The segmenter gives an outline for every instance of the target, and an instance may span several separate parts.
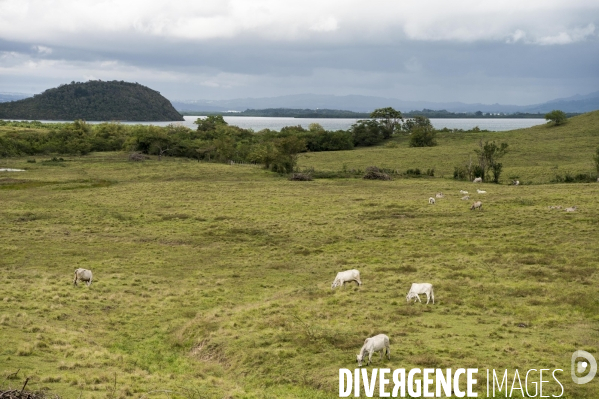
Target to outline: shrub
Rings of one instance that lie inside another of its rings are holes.
[[[351,130],[353,137],[353,144],[356,146],[371,146],[379,143],[383,141],[385,137],[385,132],[383,127],[375,120],[359,120],[356,124],[352,125]]]
[[[312,181],[313,179],[311,175],[306,173],[293,173],[289,178],[289,180],[294,181]]]
[[[364,179],[377,180],[391,180],[391,178],[388,174],[383,172],[383,170],[375,166],[371,166],[366,168],[366,173],[363,177]]]
[[[419,168],[414,168],[416,169],[409,169],[406,171],[406,175],[411,176],[420,176],[421,174],[421,172]]]
[[[435,130],[431,127],[420,126],[413,129],[410,138],[409,147],[431,147],[437,145],[436,136]]]
[[[552,122],[555,126],[560,125],[566,122],[567,120],[567,116],[563,111],[559,110],[553,110],[545,115],[545,119]]]
[[[130,155],[129,153],[128,160],[131,161],[138,162],[143,161],[148,158],[143,154],[139,153],[131,153]]]
[[[468,170],[463,166],[456,166],[454,167],[453,178],[456,180],[468,180]]]

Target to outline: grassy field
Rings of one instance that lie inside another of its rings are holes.
[[[27,158],[0,159],[0,167],[25,168],[27,172],[0,174],[0,376],[4,386],[20,387],[27,376],[30,388],[45,388],[69,398],[338,398],[338,368],[355,368],[355,357],[366,337],[383,332],[390,337],[392,357],[368,368],[479,367],[479,393],[485,392],[485,370],[557,368],[568,398],[598,398],[599,380],[578,386],[569,377],[571,353],[579,348],[597,355],[599,347],[599,184],[546,184],[556,173],[592,171],[592,153],[599,143],[599,113],[578,116],[563,127],[550,129],[544,126],[514,132],[440,135],[438,148],[409,148],[400,139],[398,148],[382,147],[344,152],[305,154],[300,160],[302,167],[336,171],[344,167],[436,168],[438,177],[384,182],[358,179],[326,179],[295,183],[254,166],[212,164],[175,159],[129,163],[125,154],[103,153],[56,162],[27,163]],[[460,201],[459,189],[477,192],[475,184],[450,180],[453,166],[466,160],[481,136],[509,142],[512,152],[504,158],[505,173],[536,184],[520,186],[483,184],[486,195],[470,194],[484,203],[483,212],[469,211],[470,201]],[[431,282],[435,287],[436,305],[406,304],[405,296],[412,282]],[[331,291],[330,285],[337,271],[359,268],[364,284]],[[95,278],[91,287],[71,285],[76,267],[92,269]],[[547,209],[549,205],[579,206],[575,213]],[[429,206],[428,198],[441,190],[446,197]],[[545,395],[560,394],[558,384],[549,384]]]
[[[302,168],[313,167],[317,170],[330,171],[339,171],[345,168],[362,168],[374,165],[404,172],[410,168],[418,168],[423,171],[434,168],[436,176],[452,178],[455,165],[465,165],[471,155],[475,163],[475,150],[480,139],[499,142],[509,143],[508,153],[501,161],[504,165],[503,181],[507,182],[511,178],[516,178],[525,184],[540,184],[549,182],[559,175],[582,173],[591,173],[596,175],[592,157],[599,145],[599,110],[569,119],[569,123],[559,126],[541,125],[530,128],[504,132],[454,133],[439,133],[437,137],[438,147],[408,148],[409,136],[403,136],[394,140],[398,146],[377,146],[356,151],[318,152],[302,156],[299,163]]]

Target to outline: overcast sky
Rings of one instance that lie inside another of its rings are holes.
[[[507,0],[503,1],[467,0],[304,0],[300,1],[268,0],[0,0],[0,92],[38,93],[63,83],[95,79],[139,82],[159,91],[171,100],[261,97],[306,93],[345,95],[350,94],[372,95],[410,100],[479,102],[524,105],[599,90],[599,0]]]

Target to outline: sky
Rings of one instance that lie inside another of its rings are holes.
[[[0,91],[33,94],[73,81],[104,80],[121,80],[140,83],[158,91],[171,100],[227,99],[301,94],[364,95],[419,101],[453,101],[525,105],[599,90],[599,0],[440,0],[201,0],[0,0]]]

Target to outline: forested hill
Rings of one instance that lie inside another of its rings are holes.
[[[131,83],[120,81],[89,81],[85,83],[75,82],[47,90],[30,98],[12,102],[0,103],[0,119],[60,120],[74,120],[81,119],[91,121],[183,121],[183,116],[175,110],[170,102],[158,92],[137,83]]]

